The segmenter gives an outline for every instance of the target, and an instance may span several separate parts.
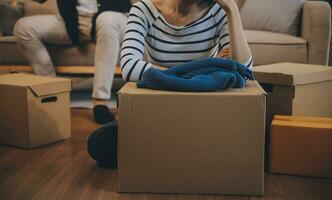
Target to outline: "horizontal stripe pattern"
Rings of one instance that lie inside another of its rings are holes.
[[[127,28],[122,46],[120,59],[123,78],[127,81],[137,81],[142,78],[144,71],[155,65],[170,67],[176,65],[206,57],[213,57],[222,49],[229,48],[229,38],[227,20],[225,12],[218,4],[214,4],[206,14],[200,18],[189,24],[184,26],[176,26],[169,24],[159,12],[150,0],[141,0],[132,7],[127,24]]]

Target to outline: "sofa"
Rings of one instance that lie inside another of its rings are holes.
[[[260,2],[261,8],[265,10],[269,4],[281,1],[269,0],[237,0],[247,39],[252,52],[255,66],[281,62],[292,62],[328,65],[331,28],[331,9],[328,3],[320,1],[306,1],[299,5],[293,6],[299,10],[293,9],[290,13],[296,10],[297,14],[289,21],[286,17],[286,22],[291,21],[289,30],[285,30],[283,26],[284,22],[272,21],[277,18],[269,14],[274,10],[271,6],[271,11],[265,12],[258,10],[260,6],[255,6],[255,3]],[[47,45],[52,59],[56,66],[93,66],[95,46],[96,45],[92,42],[78,46],[71,46]],[[0,70],[2,66],[22,66],[29,65],[20,52],[16,44],[13,36],[0,36]],[[49,0],[44,4],[38,4],[30,0],[25,0],[23,7],[22,16],[38,15],[43,14],[57,14],[58,12],[55,0]],[[277,26],[280,30],[270,30],[266,25],[270,26],[272,24],[272,29]],[[260,22],[265,21],[263,20],[268,19],[265,25],[261,26]],[[284,6],[288,11],[290,6]],[[300,0],[286,0],[289,1],[302,1]]]

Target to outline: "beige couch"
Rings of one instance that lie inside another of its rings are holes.
[[[331,38],[330,49],[330,53],[329,58],[330,56],[329,60],[329,64],[327,65],[332,66],[332,52],[331,48],[332,44],[332,36]]]
[[[295,27],[298,34],[294,35],[258,30],[244,30],[252,52],[255,66],[260,65],[281,62],[293,62],[319,64],[326,65],[328,61],[331,25],[330,21],[331,17],[330,6],[325,2],[312,2],[305,2],[299,18],[301,22]],[[88,43],[78,47],[70,46],[47,45],[53,61],[56,66],[93,66],[95,43]],[[17,48],[14,37],[8,36],[6,37],[0,37],[0,65],[29,65]],[[24,7],[24,16],[53,13],[54,14],[58,13],[55,0],[50,0],[45,4],[41,5],[31,2],[31,0],[26,0]],[[241,10],[244,0],[237,0],[241,2],[239,6]],[[243,19],[248,16],[242,16]],[[248,25],[243,24],[245,28]],[[255,1],[266,2],[260,0]]]

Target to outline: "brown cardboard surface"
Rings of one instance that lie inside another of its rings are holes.
[[[229,89],[225,91],[215,92],[203,92],[205,93],[199,92],[179,92],[173,91],[157,90],[143,89],[139,89],[137,88],[135,83],[130,83],[126,84],[126,87],[122,87],[119,92],[119,94],[125,95],[126,94],[134,95],[135,94],[156,95],[168,95],[185,96],[189,95],[196,96],[220,96],[221,94],[224,96],[229,96],[229,95],[233,96],[244,95],[253,96],[257,95],[266,94],[264,90],[260,87],[259,83],[255,81],[250,81],[248,82],[248,86],[245,90],[237,89]]]
[[[254,75],[257,80],[262,86],[268,94],[267,99],[267,116],[266,125],[267,129],[266,154],[266,166],[268,166],[269,144],[269,136],[271,123],[275,115],[309,116],[322,117],[332,117],[332,90],[331,92],[332,84],[332,68],[325,66],[290,63],[281,63],[269,65],[254,67]]]
[[[262,66],[258,66],[254,68],[254,74],[256,79],[260,82],[281,85],[290,85],[288,86],[303,85],[313,83],[315,83],[332,80],[332,69],[331,67],[316,65],[303,64],[291,63],[280,63],[276,64]]]
[[[276,64],[255,67],[254,72],[255,77],[262,85],[268,93],[268,123],[270,124],[274,115],[276,114],[287,115],[293,115],[325,117],[332,117],[332,108],[331,104],[332,100],[332,68],[325,66],[301,64],[289,63],[282,63]]]
[[[29,143],[28,132],[28,120],[27,107],[27,103],[26,98],[27,100],[26,88],[22,87],[9,86],[5,86],[0,84],[0,139],[0,143],[5,144],[14,144],[18,146],[24,147]],[[1,79],[2,74],[0,78]]]
[[[320,117],[316,117],[300,116],[291,116],[279,115],[275,115],[274,118],[274,120],[285,121],[294,121],[305,122],[328,123],[332,123],[332,118]]]
[[[45,97],[37,97],[30,91],[28,91],[28,103],[29,101],[28,110],[28,119],[39,119],[37,120],[29,120],[29,147],[34,147],[47,144],[56,141],[62,140],[70,137],[71,129],[70,110],[69,93],[67,92],[60,93],[49,97],[57,97],[57,103],[42,103],[42,99]]]
[[[327,117],[332,117],[332,79],[329,81],[327,81],[316,83],[305,85],[295,86],[295,92],[293,100],[293,104],[292,113],[294,115],[306,116]]]
[[[70,80],[60,78],[44,77],[25,74],[10,74],[8,75],[0,75],[0,111],[0,143],[3,144],[12,145],[26,148],[30,148],[51,143],[57,141],[71,137],[70,136],[70,118],[69,93],[71,86]]]
[[[27,87],[31,89],[34,93],[35,95],[39,96],[43,96],[52,94],[56,94],[62,92],[69,92],[71,89],[71,83],[70,79],[60,78],[56,77],[38,76],[30,74],[20,74],[19,73],[15,74],[1,75],[0,84],[3,85],[13,85],[17,87]]]
[[[295,117],[277,116],[273,122],[271,130],[270,155],[270,172],[294,175],[321,177],[332,177],[332,162],[331,158],[332,146],[332,118]]]
[[[262,195],[264,190],[264,135],[265,113],[265,93],[256,82],[248,82],[248,86],[244,89],[233,89],[222,92],[200,93],[187,93],[138,89],[134,83],[127,83],[119,93],[119,182],[120,192],[175,193],[227,194]]]

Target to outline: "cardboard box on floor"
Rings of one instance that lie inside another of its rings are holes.
[[[19,147],[30,148],[47,144],[64,139],[69,138],[71,134],[70,109],[69,91],[71,90],[71,81],[68,79],[48,77],[38,76],[26,74],[10,74],[6,75],[0,75],[0,134],[0,143]]]
[[[277,173],[295,175],[321,177],[327,177],[332,178],[332,161],[331,157],[332,147],[332,118],[301,117],[280,116],[276,115],[272,123],[271,131],[270,154],[270,172]]]
[[[269,168],[269,156],[270,128],[273,116],[277,114],[281,115],[298,116],[313,116],[328,117],[332,116],[332,68],[324,66],[303,64],[287,63],[281,63],[275,64],[254,67],[254,76],[268,94],[267,99],[266,141],[266,152],[265,165],[268,170]]]
[[[262,195],[264,190],[264,136],[266,101],[265,93],[257,82],[249,82],[245,89],[230,89],[226,91],[205,93],[190,93],[137,89],[135,83],[128,83],[120,90],[118,99],[119,109],[119,192],[157,193],[221,194]]]
[[[294,116],[307,116],[328,117],[332,117],[332,67],[305,64],[285,63],[279,63],[281,64],[276,64],[254,67],[254,75],[257,80],[263,87],[268,94],[267,103],[267,123],[271,124],[274,114]]]

